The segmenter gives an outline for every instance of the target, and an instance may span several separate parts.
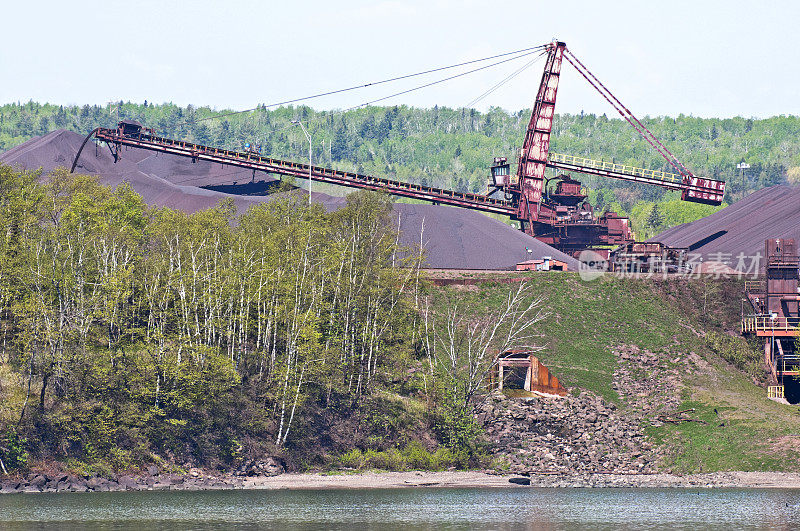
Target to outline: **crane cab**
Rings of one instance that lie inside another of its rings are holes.
[[[150,128],[145,127],[140,123],[134,120],[126,119],[118,122],[117,129],[118,134],[125,137],[139,137],[142,135],[147,135],[154,134],[154,130]]]
[[[510,167],[505,157],[494,157],[494,163],[490,168],[490,176],[488,182],[488,186],[491,188],[502,188],[509,185]]]

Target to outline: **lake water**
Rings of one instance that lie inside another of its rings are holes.
[[[288,529],[382,529],[395,527],[462,529],[643,529],[800,529],[800,490],[714,489],[480,489],[403,489],[333,490],[263,490],[29,494],[0,495],[0,528],[5,529],[165,529],[240,529],[263,528]]]

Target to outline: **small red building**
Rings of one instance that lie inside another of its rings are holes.
[[[567,263],[548,256],[546,256],[541,259],[534,259],[525,261],[517,264],[515,269],[518,271],[567,271],[568,269]]]

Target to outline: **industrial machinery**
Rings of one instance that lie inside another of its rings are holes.
[[[560,171],[576,172],[654,185],[680,191],[682,200],[716,205],[721,204],[724,194],[725,181],[697,178],[569,51],[564,42],[554,42],[549,47],[543,74],[519,159],[516,174],[512,176],[504,159],[495,159],[490,180],[490,194],[500,189],[516,208],[515,219],[520,221],[522,230],[558,249],[577,255],[581,250],[599,246],[616,246],[631,243],[634,239],[627,219],[610,212],[595,218],[581,191],[579,182],[567,176],[560,176],[554,193],[547,193],[545,171],[548,167]],[[553,153],[549,151],[556,99],[562,63],[565,58],[678,173],[649,170],[623,165]]]
[[[793,403],[800,403],[800,356],[798,352],[796,339],[800,334],[800,260],[796,241],[792,239],[766,239],[765,244],[764,262],[759,280],[745,281],[745,295],[753,311],[753,315],[742,317],[742,334],[759,336],[764,342],[764,359],[769,381],[769,398],[787,399]]]
[[[653,185],[681,192],[682,200],[717,205],[722,203],[725,187],[724,181],[696,177],[569,51],[564,42],[554,42],[546,46],[546,63],[515,173],[511,173],[507,158],[495,158],[486,194],[464,193],[336,170],[266,157],[252,149],[238,152],[161,137],[133,122],[121,122],[117,129],[97,128],[87,136],[73,163],[74,170],[83,147],[91,137],[107,144],[116,161],[122,146],[141,148],[245,168],[302,179],[306,178],[342,186],[383,191],[393,194],[443,204],[506,215],[519,222],[521,230],[551,246],[577,256],[585,249],[595,248],[607,258],[612,248],[634,242],[628,219],[609,211],[596,218],[580,182],[563,173],[547,179],[544,172],[548,167],[559,172],[575,172]],[[677,172],[673,173],[554,153],[549,150],[561,65],[565,58],[665,159]],[[547,183],[556,180],[554,189],[549,192]]]
[[[689,262],[689,248],[670,247],[660,242],[628,242],[611,251],[608,260],[608,270],[627,273],[691,273]]]

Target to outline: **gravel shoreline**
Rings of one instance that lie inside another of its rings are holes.
[[[95,492],[165,490],[296,489],[301,490],[327,489],[448,488],[723,488],[783,488],[800,489],[800,473],[766,472],[722,472],[702,474],[680,475],[662,473],[648,474],[614,474],[596,473],[568,474],[532,473],[528,475],[514,475],[472,471],[447,471],[443,472],[373,472],[351,473],[287,473],[274,476],[243,477],[224,475],[189,475],[159,474],[143,476],[122,476],[115,478],[83,478],[64,475],[30,474],[23,478],[0,480],[0,493]]]

